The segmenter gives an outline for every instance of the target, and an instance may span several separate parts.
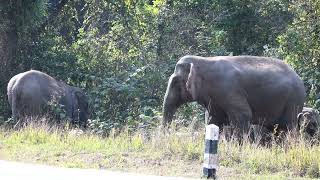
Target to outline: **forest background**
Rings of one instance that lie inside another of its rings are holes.
[[[282,59],[293,67],[303,80],[307,89],[308,96],[307,105],[319,109],[320,101],[320,1],[315,0],[197,0],[14,0],[0,0],[0,124],[10,123],[11,112],[6,95],[6,86],[11,77],[18,73],[32,69],[40,70],[66,83],[83,88],[90,99],[91,115],[89,126],[94,132],[103,134],[107,133],[112,129],[126,127],[133,130],[141,126],[149,126],[156,125],[161,116],[161,108],[168,78],[173,71],[175,64],[179,58],[187,54],[203,56],[232,55],[250,55],[276,57]],[[190,124],[194,117],[201,119],[203,115],[203,109],[195,104],[183,108],[178,114],[177,121],[185,125]]]

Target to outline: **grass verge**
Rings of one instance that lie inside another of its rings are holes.
[[[151,132],[139,131],[133,134],[129,134],[126,130],[121,134],[116,136],[111,133],[110,137],[103,138],[96,135],[81,132],[74,130],[67,131],[55,128],[49,128],[46,126],[29,126],[18,131],[4,130],[0,130],[0,159],[14,160],[28,162],[34,162],[65,167],[96,168],[127,171],[148,174],[171,176],[179,176],[199,178],[201,176],[204,144],[204,133],[194,133],[187,129],[183,129],[173,132],[165,136],[155,130]],[[218,176],[223,179],[305,179],[320,178],[320,145],[313,145],[308,141],[302,138],[287,138],[280,144],[273,143],[268,148],[257,144],[246,142],[241,146],[235,140],[227,141],[222,137],[219,143],[219,157],[220,167],[218,171]]]

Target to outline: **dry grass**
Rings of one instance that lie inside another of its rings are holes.
[[[30,125],[19,130],[0,130],[0,159],[6,159],[30,162],[36,162],[65,167],[98,168],[114,169],[135,172],[160,175],[180,176],[191,177],[201,177],[204,145],[204,130],[202,129],[198,132],[193,132],[186,128],[171,132],[165,135],[157,129],[147,132],[142,130],[132,134],[125,130],[117,136],[113,133],[108,137],[103,138],[88,132],[84,132],[77,130],[66,130],[59,128],[50,128],[46,124]],[[220,168],[217,174],[223,179],[236,179],[240,177],[243,179],[273,179],[320,178],[320,145],[304,138],[300,136],[294,137],[289,135],[281,142],[272,141],[268,147],[246,141],[241,146],[235,138],[228,141],[222,136],[219,143],[219,154]]]

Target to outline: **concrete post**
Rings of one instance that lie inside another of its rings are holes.
[[[211,124],[206,126],[205,139],[205,150],[204,155],[203,172],[203,176],[208,179],[210,178],[215,179],[216,177],[216,172],[218,165],[218,157],[217,153],[218,145],[219,131],[219,127],[213,124]]]

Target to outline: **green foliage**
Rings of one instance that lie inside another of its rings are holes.
[[[309,1],[303,1],[297,0],[290,6],[290,10],[294,15],[294,20],[292,24],[288,26],[287,30],[284,34],[279,37],[280,48],[279,49],[280,53],[284,56],[284,58],[298,73],[304,81],[309,94],[308,99],[308,104],[320,109],[320,70],[320,53],[319,49],[320,43],[320,2],[315,0]]]
[[[163,76],[159,69],[153,64],[156,60],[153,39],[150,37],[153,32],[153,26],[148,26],[146,22],[153,21],[153,8],[139,2],[131,2],[127,4],[124,2],[108,2],[100,3],[91,2],[87,14],[93,20],[84,22],[84,27],[89,27],[79,29],[79,37],[72,47],[78,60],[78,65],[83,73],[81,81],[89,92],[92,102],[93,116],[90,126],[98,132],[102,132],[107,131],[113,128],[120,128],[126,125],[132,128],[137,127],[139,123],[143,123],[144,120],[138,117],[153,116],[156,108],[160,106],[160,93],[157,87],[162,80]],[[114,17],[107,22],[103,28],[98,24],[93,24],[91,21],[105,21],[102,19]],[[144,111],[148,107],[154,107],[149,111]]]
[[[51,115],[51,114],[55,116],[54,118],[53,116],[54,121],[58,121],[62,122],[62,121],[67,119],[67,114],[65,110],[64,109],[63,105],[59,104],[56,100],[52,100],[48,102],[48,106],[47,110],[50,115]],[[57,122],[57,123],[58,124],[60,122]],[[70,120],[69,123],[71,123]]]
[[[254,55],[262,55],[264,50],[264,45],[273,46],[277,46],[276,37],[284,31],[288,23],[290,23],[292,18],[290,12],[288,12],[289,1],[285,0],[269,0],[265,1],[261,0],[247,0],[243,1],[237,0],[231,0],[229,1],[217,1],[217,6],[215,12],[217,15],[215,25],[226,33],[226,44],[227,50],[231,52],[235,55],[247,54]]]

